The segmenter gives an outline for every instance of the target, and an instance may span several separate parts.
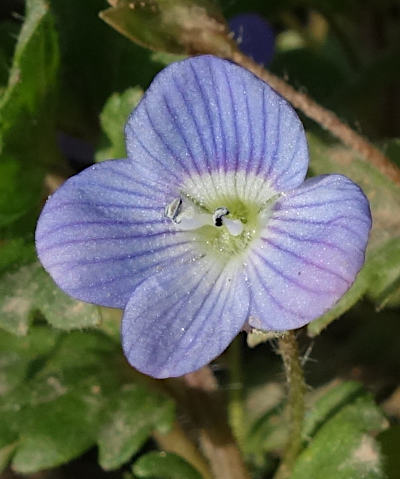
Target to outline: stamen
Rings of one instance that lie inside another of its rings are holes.
[[[198,208],[194,205],[184,200],[180,197],[175,199],[165,207],[165,216],[171,220],[183,230],[193,230],[206,225],[212,225],[212,219],[210,214],[206,214],[198,211]]]
[[[243,230],[243,225],[241,221],[237,219],[233,220],[225,216],[229,215],[229,210],[225,207],[221,207],[216,209],[213,215],[213,222],[216,227],[220,227],[225,225],[231,235],[236,236],[240,235]]]
[[[182,207],[182,200],[179,196],[179,198],[174,199],[171,203],[166,206],[164,212],[166,217],[170,219],[175,223],[177,223],[176,218],[177,220],[177,216],[180,214]]]
[[[216,209],[213,215],[213,222],[214,226],[219,227],[221,227],[223,224],[223,217],[229,214],[229,210],[225,207],[220,207]]]
[[[240,220],[227,218],[226,216],[229,215],[229,210],[225,207],[220,207],[216,209],[212,215],[209,213],[205,213],[196,205],[180,197],[175,199],[165,207],[165,216],[175,223],[181,230],[194,230],[206,226],[214,226],[219,228],[225,226],[230,234],[233,236],[239,236],[243,231],[244,226]]]

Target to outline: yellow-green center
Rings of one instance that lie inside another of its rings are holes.
[[[252,241],[260,236],[260,232],[266,224],[273,204],[277,198],[277,194],[262,203],[251,201],[244,201],[236,197],[229,197],[225,195],[201,203],[185,192],[181,192],[181,196],[172,201],[166,208],[166,214],[176,225],[178,229],[194,232],[194,239],[204,248],[207,254],[213,253],[219,259],[225,261],[246,251]]]
[[[202,227],[197,230],[198,239],[206,244],[208,251],[210,248],[219,256],[224,256],[229,257],[244,252],[254,237],[257,237],[260,229],[259,212],[259,205],[253,204],[245,204],[241,201],[237,199],[225,199],[223,206],[227,208],[229,213],[225,218],[233,220],[239,220],[243,226],[242,232],[236,236],[232,235],[225,225],[218,227],[207,225]],[[211,213],[221,206],[221,204],[215,203],[208,206]]]

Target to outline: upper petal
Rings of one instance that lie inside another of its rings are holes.
[[[63,290],[72,296],[82,300],[107,306],[123,308],[137,285],[146,277],[173,262],[186,261],[196,257],[193,241],[189,233],[176,230],[164,216],[164,207],[175,197],[170,184],[160,182],[151,177],[150,171],[145,178],[130,160],[113,160],[97,164],[70,179],[49,198],[41,214],[36,231],[36,244],[39,257],[44,267]]]
[[[328,175],[308,179],[300,188],[282,196],[276,204],[258,243],[251,251],[248,263],[248,273],[252,289],[252,325],[261,329],[283,330],[297,328],[316,318],[332,307],[351,285],[363,264],[371,221],[369,204],[361,189],[346,177],[339,175]]]
[[[290,105],[265,83],[246,70],[230,62],[211,56],[200,56],[172,64],[158,74],[127,123],[126,132],[128,156],[132,159],[146,165],[172,181],[181,178],[185,178],[185,185],[192,178],[195,185],[212,171],[227,172],[242,172],[258,176],[268,182],[274,190],[284,191],[298,186],[304,179],[308,164],[308,153],[306,140],[301,122]],[[210,187],[206,181],[203,188]]]
[[[160,378],[179,376],[198,369],[212,360],[226,348],[242,327],[248,315],[249,303],[248,291],[242,275],[238,271],[239,266],[231,263],[222,268],[220,264],[212,262],[205,257],[198,261],[183,265],[177,265],[147,279],[135,290],[126,307],[122,324],[122,340],[124,352],[130,364],[145,374]]]

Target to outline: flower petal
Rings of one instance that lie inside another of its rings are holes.
[[[136,289],[126,307],[122,325],[122,341],[125,354],[130,364],[145,374],[160,378],[179,376],[198,369],[212,360],[225,349],[242,327],[247,317],[249,305],[248,292],[243,276],[236,271],[239,267],[230,263],[223,268],[218,262],[212,263],[206,257],[189,265],[179,265],[147,279]]]
[[[289,104],[265,83],[246,70],[230,62],[211,56],[198,56],[171,65],[158,74],[129,120],[126,129],[128,157],[144,163],[167,179],[173,181],[183,177],[186,184],[191,178],[195,186],[211,172],[242,172],[255,175],[265,180],[277,191],[283,191],[297,187],[304,179],[308,164],[308,152],[303,127],[297,115]],[[204,189],[209,188],[209,182],[204,181]]]
[[[37,251],[42,264],[61,288],[73,297],[106,306],[123,308],[137,285],[149,275],[172,263],[189,260],[195,257],[194,242],[189,233],[177,231],[171,222],[164,217],[164,208],[176,195],[167,183],[158,183],[148,171],[144,179],[130,160],[113,160],[94,165],[68,180],[47,202],[40,217],[36,232]]]
[[[267,225],[261,235],[259,242],[251,251],[248,264],[248,273],[253,293],[252,315],[251,326],[263,329],[281,330],[297,328],[318,317],[330,308],[350,287],[363,264],[366,246],[371,225],[371,219],[368,201],[358,186],[342,175],[328,175],[308,179],[300,188],[282,196],[275,205]]]

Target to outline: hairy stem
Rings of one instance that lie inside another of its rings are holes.
[[[304,403],[305,385],[303,371],[300,359],[295,333],[293,331],[289,331],[278,340],[279,354],[281,355],[283,362],[289,390],[288,395],[289,423],[289,440],[280,465],[273,479],[285,479],[289,477],[301,448],[302,438],[302,431],[305,407]]]
[[[317,103],[309,96],[296,90],[282,79],[266,70],[261,66],[238,50],[233,50],[229,59],[249,70],[267,83],[285,98],[296,108],[302,111],[305,115],[318,123],[324,128],[328,130],[346,145],[363,156],[368,161],[372,164],[383,174],[396,183],[400,184],[400,169],[395,166],[391,161],[371,143],[347,125],[342,122],[335,113],[321,106]]]

